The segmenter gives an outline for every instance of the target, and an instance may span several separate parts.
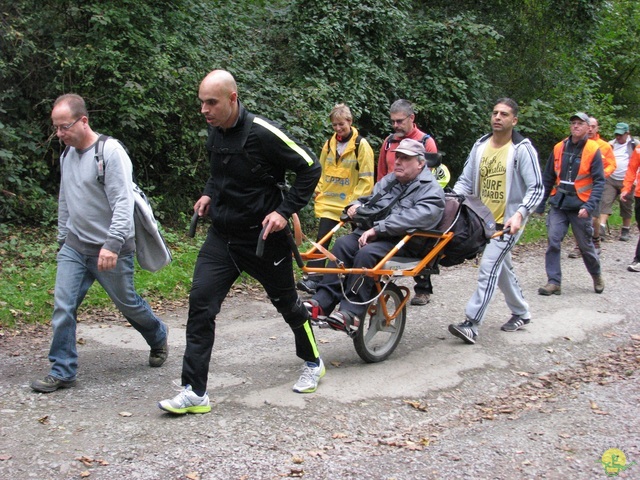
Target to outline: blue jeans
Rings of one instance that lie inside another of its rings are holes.
[[[118,309],[135,329],[140,332],[150,347],[159,347],[164,343],[167,333],[167,327],[152,311],[147,302],[136,293],[133,280],[134,267],[133,252],[119,257],[114,269],[106,271],[98,271],[97,262],[99,257],[83,255],[64,244],[57,256],[57,270],[54,299],[54,308],[52,320],[53,334],[49,355],[49,359],[52,364],[50,375],[61,380],[74,380],[77,372],[76,325],[77,310],[91,285],[97,280],[112,300]]]

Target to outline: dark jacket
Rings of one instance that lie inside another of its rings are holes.
[[[236,125],[226,130],[215,128],[210,129],[207,145],[210,155],[211,172],[203,193],[212,199],[209,212],[215,230],[221,233],[235,234],[246,233],[250,228],[257,233],[265,216],[274,211],[287,218],[305,206],[313,193],[321,173],[321,167],[313,153],[288,134],[276,123],[249,113],[239,102],[239,116]],[[283,194],[276,184],[284,182],[286,170],[296,173],[295,181],[288,192]]]
[[[410,230],[427,230],[434,229],[442,218],[445,202],[444,192],[428,168],[425,167],[414,180],[405,185],[396,182],[395,172],[388,174],[379,182],[375,184],[372,195],[359,198],[356,203],[364,205],[376,194],[383,193],[382,197],[376,202],[376,206],[383,207],[389,205],[396,197],[400,198],[392,207],[388,216],[374,223],[374,230],[379,238],[398,237],[403,236]],[[390,183],[394,185],[389,191],[385,192]],[[344,209],[348,210],[349,206],[355,203],[354,201]]]

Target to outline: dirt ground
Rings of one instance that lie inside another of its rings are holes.
[[[274,479],[595,479],[607,477],[602,461],[613,448],[624,454],[615,468],[619,478],[640,478],[640,326],[637,315],[640,274],[625,271],[639,237],[620,243],[615,235],[603,245],[602,262],[606,286],[603,295],[596,295],[582,261],[565,257],[572,245],[567,243],[563,260],[563,295],[543,298],[536,291],[544,282],[544,245],[515,248],[514,264],[534,317],[530,326],[511,334],[498,329],[509,316],[500,293],[496,295],[475,346],[465,345],[447,332],[447,324],[462,321],[465,304],[475,286],[476,269],[473,263],[444,270],[433,279],[436,292],[429,306],[408,308],[407,328],[397,349],[384,363],[366,364],[358,356],[350,339],[342,333],[323,329],[315,330],[327,371],[316,394],[300,395],[291,392],[301,362],[294,355],[292,334],[259,289],[237,289],[222,307],[209,379],[212,412],[204,415],[172,416],[157,409],[157,401],[174,395],[173,381],[179,382],[186,316],[184,308],[158,305],[158,312],[170,327],[170,358],[161,369],[147,367],[148,347],[121,318],[110,312],[83,312],[77,329],[80,366],[77,387],[46,394],[32,392],[28,382],[47,373],[50,327],[26,327],[0,335],[0,478],[5,479]],[[400,282],[411,287],[410,278]]]

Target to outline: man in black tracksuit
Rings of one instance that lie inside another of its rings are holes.
[[[189,315],[186,333],[186,348],[183,360],[182,379],[184,390],[174,398],[159,402],[160,408],[173,413],[206,413],[211,409],[206,391],[209,363],[215,335],[215,319],[229,290],[242,271],[247,272],[262,284],[273,304],[294,332],[297,356],[305,360],[301,377],[292,389],[300,393],[313,393],[326,370],[320,358],[307,311],[296,294],[292,266],[292,255],[284,233],[289,217],[307,204],[320,177],[321,167],[312,152],[283,131],[278,124],[249,113],[238,100],[237,87],[232,74],[222,70],[213,70],[201,83],[199,93],[203,113],[210,127],[207,147],[210,153],[211,173],[202,196],[193,207],[200,216],[210,215],[213,223],[197,259],[189,301]],[[276,184],[284,182],[286,170],[294,171],[297,179],[285,194]],[[264,226],[265,245],[262,257],[255,255],[259,235]]]

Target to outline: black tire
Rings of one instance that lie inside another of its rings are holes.
[[[380,298],[374,305],[375,314],[368,316],[360,326],[353,340],[356,351],[363,360],[368,363],[375,363],[383,361],[391,355],[399,343],[404,331],[406,320],[406,304],[391,323],[387,327],[385,317],[380,307]],[[402,290],[392,282],[386,288],[383,294],[386,300],[389,314],[393,316],[404,298]]]

